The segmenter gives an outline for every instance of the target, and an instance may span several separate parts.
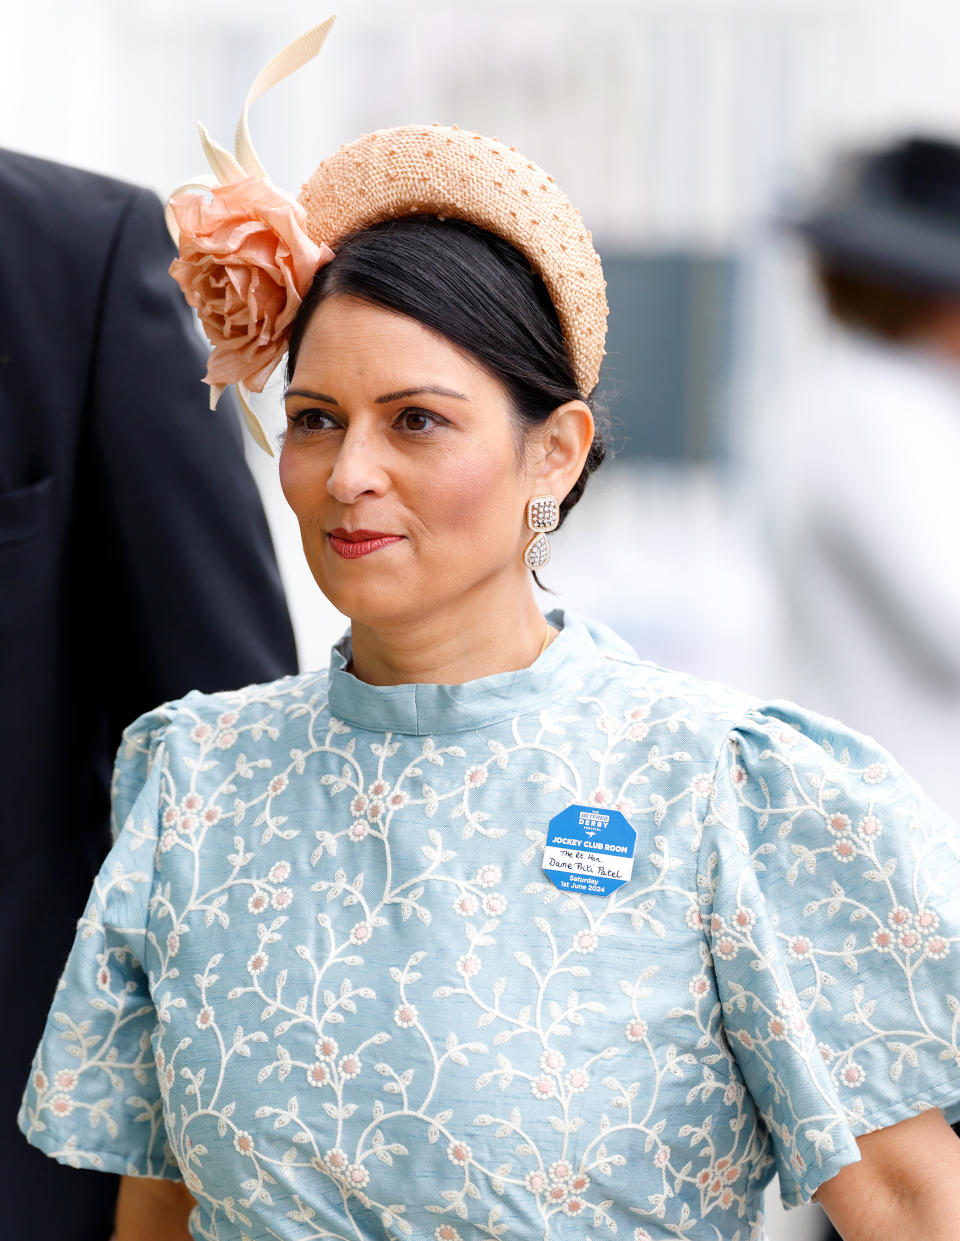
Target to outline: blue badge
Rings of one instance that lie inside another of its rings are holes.
[[[551,820],[548,826],[542,869],[557,888],[566,891],[606,896],[623,886],[631,877],[636,841],[636,832],[621,813],[616,810],[572,804]]]

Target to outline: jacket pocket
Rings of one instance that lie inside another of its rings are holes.
[[[47,525],[52,508],[53,492],[53,476],[48,476],[26,487],[0,493],[0,547],[25,541],[41,532]]]

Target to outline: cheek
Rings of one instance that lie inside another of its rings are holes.
[[[316,507],[318,499],[325,494],[326,473],[318,469],[316,461],[308,462],[303,455],[285,448],[281,451],[278,470],[280,485],[287,503],[301,522],[309,521],[312,509]]]
[[[424,517],[431,526],[458,532],[499,529],[511,530],[522,517],[524,501],[521,482],[512,459],[507,462],[479,453],[445,467],[423,491]]]

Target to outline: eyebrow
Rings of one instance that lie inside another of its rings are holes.
[[[426,385],[402,390],[380,396],[374,399],[376,404],[386,404],[409,397],[422,394],[429,394],[443,396],[466,401],[471,400],[468,396],[440,386]],[[297,396],[319,401],[339,408],[339,403],[330,396],[306,389],[290,387],[284,392],[284,398]]]

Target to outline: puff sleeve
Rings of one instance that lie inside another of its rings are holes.
[[[785,702],[749,711],[730,732],[720,754],[699,857],[699,878],[709,919],[709,937],[727,1040],[770,1133],[785,1205],[806,1203],[820,1184],[860,1157],[855,1138],[935,1106],[952,1122],[960,1118],[960,832],[874,741]]]
[[[181,1175],[166,1146],[162,1104],[151,1039],[158,1022],[147,972],[149,907],[154,884],[159,796],[163,767],[163,736],[172,714],[167,707],[141,717],[126,730],[115,765],[113,783],[113,826],[115,842],[95,881],[38,1047],[17,1121],[28,1141],[62,1163],[122,1174],[177,1179]]]

